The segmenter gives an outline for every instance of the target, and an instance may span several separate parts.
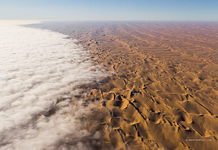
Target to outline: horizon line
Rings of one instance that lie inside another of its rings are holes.
[[[50,19],[52,20],[48,19],[47,20],[43,19],[34,19],[36,20],[32,19],[0,19],[0,21],[33,21],[48,22],[85,22],[83,21],[89,22],[93,22],[91,21],[96,22],[94,21],[99,22],[124,22],[129,21],[133,22],[136,21],[137,23],[137,21],[141,22],[139,21],[144,22],[218,22],[218,20],[97,20],[99,19],[93,20],[87,20],[89,19],[85,20],[86,19],[82,20],[54,20]]]

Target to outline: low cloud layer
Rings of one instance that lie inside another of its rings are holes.
[[[12,24],[2,23],[0,26],[0,108],[0,149],[4,150],[13,149],[31,150],[52,149],[59,147],[59,149],[66,149],[64,144],[67,140],[78,140],[91,133],[81,129],[81,124],[77,117],[88,114],[93,106],[84,108],[79,102],[76,106],[71,104],[73,95],[77,94],[75,87],[81,84],[88,84],[95,80],[100,79],[104,76],[101,70],[92,65],[91,61],[87,55],[87,51],[83,50],[80,46],[76,45],[74,40],[67,39],[65,35],[45,30],[35,29],[23,27]],[[74,149],[85,149],[84,145],[77,145]],[[58,98],[65,98],[61,101],[58,101]],[[94,69],[97,71],[92,71]],[[71,138],[69,139],[69,134]]]

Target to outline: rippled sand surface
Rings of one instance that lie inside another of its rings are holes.
[[[49,28],[68,35],[79,40],[79,43],[90,50],[96,64],[100,65],[109,71],[113,72],[112,76],[105,79],[103,84],[98,84],[91,86],[84,86],[85,90],[91,90],[84,99],[92,101],[100,100],[102,104],[98,107],[105,111],[105,117],[99,122],[103,141],[102,149],[117,149],[121,150],[130,149],[136,150],[143,149],[165,149],[190,150],[197,149],[202,150],[217,149],[218,145],[218,130],[217,126],[218,122],[218,63],[218,30],[216,22],[87,22],[79,22],[69,23],[48,23],[41,26],[43,28]]]

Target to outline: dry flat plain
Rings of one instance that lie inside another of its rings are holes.
[[[98,140],[102,144],[90,144],[94,149],[141,150],[165,149],[170,150],[214,150],[218,149],[218,56],[218,22],[87,22],[76,22],[74,23],[58,23],[50,28],[68,35],[79,40],[78,42],[84,47],[89,50],[95,64],[100,65],[107,70],[112,72],[112,76],[94,85],[83,85],[84,91],[88,91],[87,95],[81,97],[89,101],[100,101],[99,110],[91,115],[93,120],[89,124],[95,124],[95,128],[88,127],[92,130],[99,130],[102,136]]]

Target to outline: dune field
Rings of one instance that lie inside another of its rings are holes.
[[[163,149],[170,150],[215,150],[218,146],[218,75],[218,22],[73,22],[66,22],[64,23],[46,23],[39,27],[46,28],[63,33],[77,40],[85,48],[90,51],[92,59],[96,65],[99,65],[112,74],[99,83],[80,86],[85,92],[89,92],[85,95],[78,95],[78,99],[84,99],[90,103],[97,101],[99,102],[99,110],[89,116],[90,122],[86,129],[91,130],[99,131],[101,137],[98,142],[102,144],[93,145],[92,149],[143,150]]]

